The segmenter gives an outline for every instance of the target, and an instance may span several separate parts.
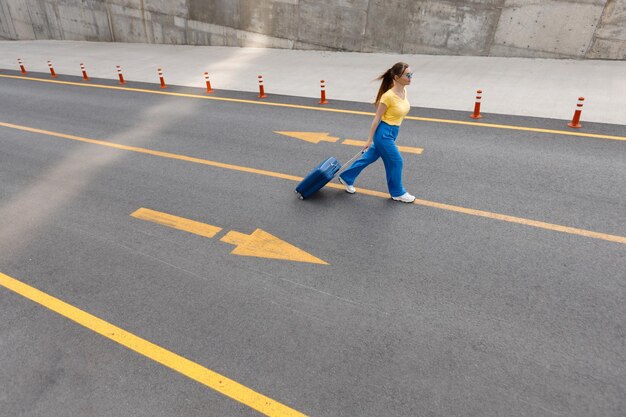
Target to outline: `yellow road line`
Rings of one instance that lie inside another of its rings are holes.
[[[533,132],[581,137],[602,139],[606,139],[622,141],[626,141],[626,137],[598,134],[578,132],[556,130],[518,126],[482,123],[476,122],[469,122],[456,120],[436,119],[420,117],[406,116],[405,119],[414,120],[433,122],[441,122],[450,124],[467,125],[491,128],[515,130]]]
[[[195,221],[173,215],[144,208],[140,208],[131,214],[132,217],[166,226],[191,233],[205,237],[212,238],[223,229],[222,228],[208,224]]]
[[[5,78],[33,81],[67,85],[135,92],[200,99],[241,103],[270,106],[339,113],[368,116],[372,117],[376,113],[331,108],[327,107],[319,107],[279,103],[257,100],[249,100],[181,93],[116,86],[99,85],[88,83],[43,79],[21,76],[16,76],[0,74],[0,77]],[[618,136],[569,131],[534,128],[520,126],[493,124],[445,119],[430,118],[413,116],[406,116],[407,120],[463,125],[479,127],[505,129],[571,136],[622,141],[626,141],[626,137]]]
[[[181,93],[143,89],[117,86],[111,86],[74,82],[34,78],[28,77],[4,75],[0,74],[1,78],[9,78],[68,85],[106,89],[164,95],[171,96],[211,100],[261,105],[312,110],[352,114],[373,116],[375,113],[328,108],[319,108],[311,106],[307,106],[272,102],[230,98]]]
[[[237,171],[250,173],[299,182],[304,178],[291,175],[270,171],[229,164],[176,154],[129,146],[54,132],[7,123],[0,122],[0,126],[24,131],[89,143],[102,146],[157,156]],[[609,241],[619,243],[626,244],[626,237],[602,233],[522,218],[506,215],[424,200],[416,199],[414,204],[471,215],[535,227],[555,231]],[[384,198],[389,198],[388,193],[359,188],[359,193]],[[344,189],[342,185],[330,183],[329,188]]]
[[[268,416],[293,417],[304,416],[304,414],[290,408],[239,383],[159,346],[137,336],[41,291],[5,274],[0,272],[0,285],[73,321],[119,344],[192,379],[259,412]]]
[[[141,148],[103,141],[65,134],[8,123],[0,122],[0,126],[11,128],[19,130],[51,136],[103,146],[129,151],[167,158],[174,159],[226,169],[257,174],[272,177],[295,181],[302,181],[301,177],[294,176],[275,172],[222,163],[193,157]]]
[[[626,237],[597,232],[555,224],[528,219],[502,214],[479,210],[441,203],[420,199],[416,199],[413,204],[420,205],[465,214],[529,226],[554,231],[593,238],[618,243],[626,244]],[[383,198],[389,198],[389,194],[381,192],[355,187],[359,193]],[[327,184],[328,187],[344,190],[345,186],[338,184]]]

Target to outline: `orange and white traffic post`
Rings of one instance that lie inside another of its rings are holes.
[[[121,84],[125,84],[126,83],[123,76],[121,66],[117,65],[119,66],[116,66],[119,79],[119,83]]]
[[[83,63],[80,63],[81,70],[83,75],[83,79],[85,80],[89,80],[89,78],[86,71],[85,67]]]
[[[469,117],[476,119],[482,118],[480,111],[482,96],[482,90],[477,90],[476,94],[476,99],[473,114]]]
[[[160,81],[160,88],[166,88],[166,85],[164,79],[162,68],[158,68],[157,70]]]
[[[325,81],[323,80],[320,81],[321,85],[321,98],[319,104],[326,104],[329,102],[326,100]]]
[[[258,76],[259,88],[259,98],[266,98],[267,96],[264,91],[263,76],[261,75]]]
[[[584,99],[584,97],[579,97],[577,103],[572,121],[568,124],[569,127],[574,128],[581,128],[582,126],[580,123],[580,116],[581,116]]]
[[[204,77],[206,84],[206,93],[212,93],[213,91],[210,81],[208,72],[204,72]]]
[[[18,58],[17,60],[22,74],[26,74],[27,73],[24,66],[22,59]]]
[[[52,78],[56,78],[57,76],[54,69],[51,61],[47,61],[50,70],[51,76]]]

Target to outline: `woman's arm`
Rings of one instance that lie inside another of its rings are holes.
[[[373,141],[373,137],[376,130],[383,116],[387,109],[387,105],[383,103],[379,103],[376,114],[372,123],[370,130],[369,136],[366,144],[363,150],[367,150],[371,145]]]

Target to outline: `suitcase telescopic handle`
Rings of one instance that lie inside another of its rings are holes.
[[[347,167],[353,162],[360,156],[365,153],[365,150],[361,150],[355,155],[339,168],[339,169],[335,174],[333,177],[334,178],[345,168]]]

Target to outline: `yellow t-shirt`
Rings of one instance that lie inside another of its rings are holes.
[[[386,104],[387,109],[382,118],[383,121],[390,125],[400,126],[404,118],[408,113],[410,109],[410,105],[405,89],[405,100],[399,97],[390,89],[381,96],[380,103]]]

